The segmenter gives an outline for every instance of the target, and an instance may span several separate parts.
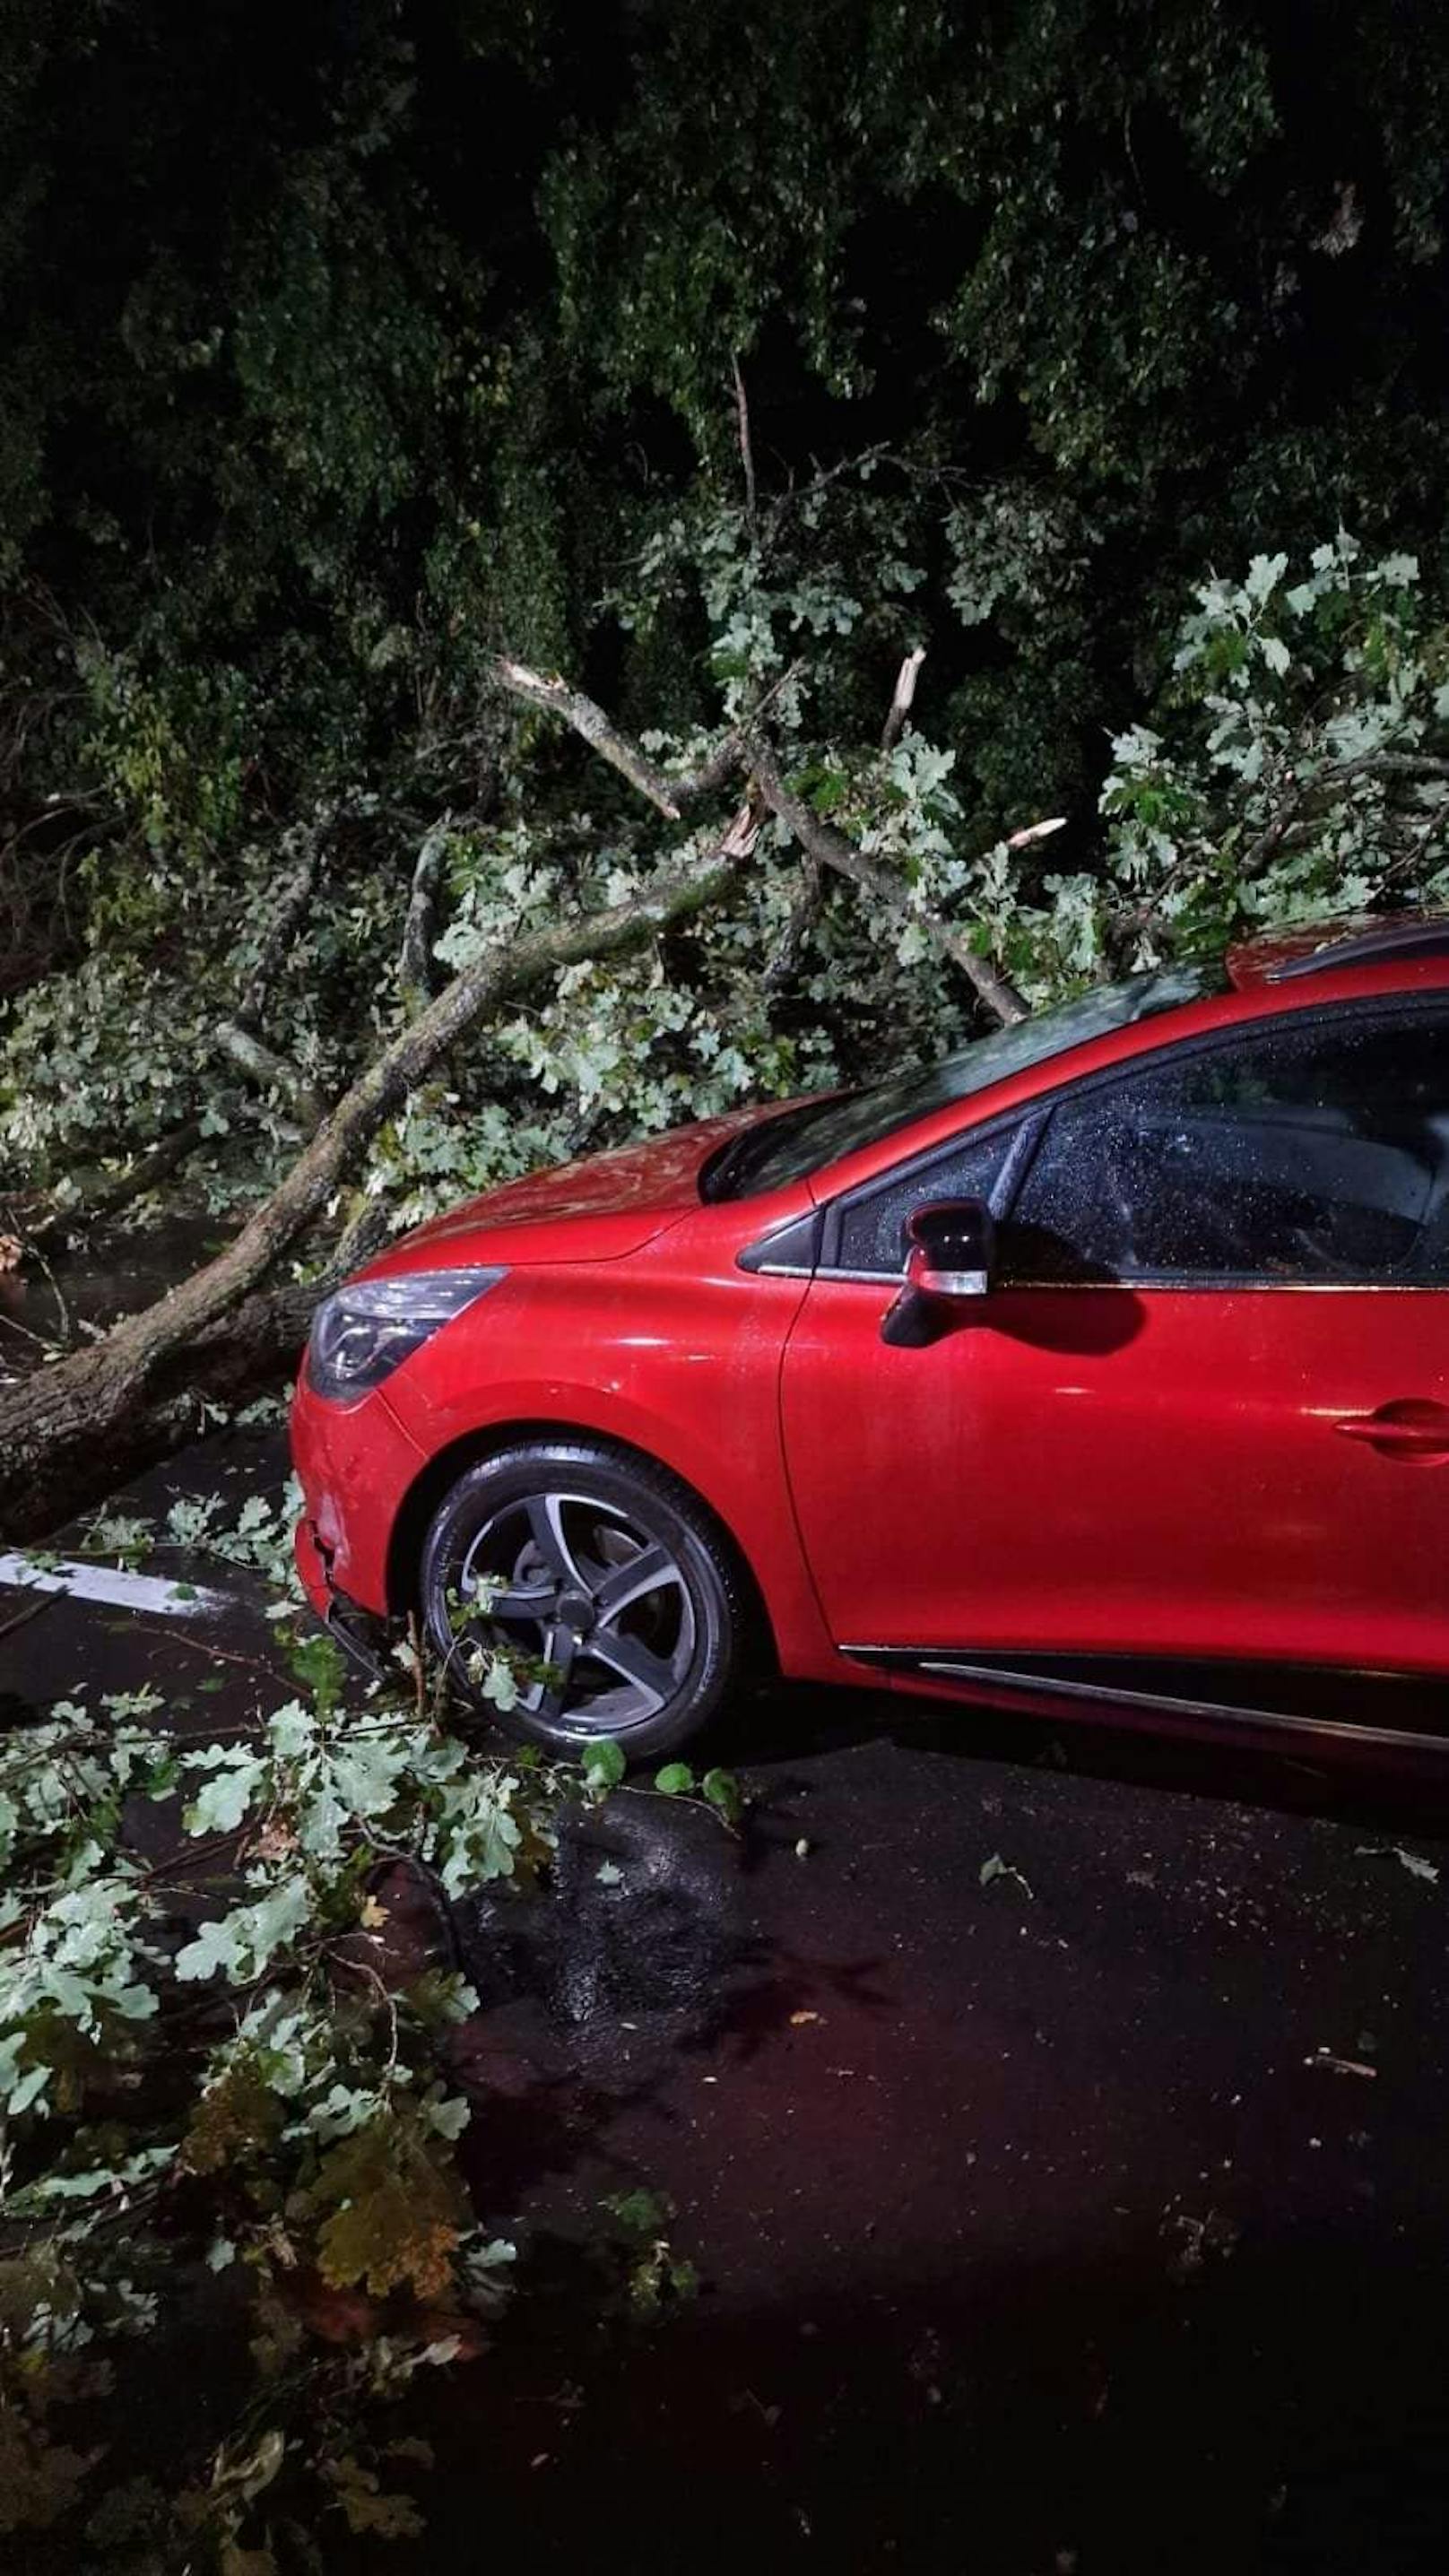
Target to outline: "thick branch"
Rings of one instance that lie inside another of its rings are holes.
[[[492,667],[501,686],[513,696],[566,722],[579,736],[669,820],[678,821],[686,809],[718,790],[741,765],[742,745],[738,733],[731,733],[696,771],[674,778],[665,777],[635,743],[620,733],[597,703],[555,675],[543,676],[518,663],[500,657]]]
[[[1347,780],[1357,775],[1381,774],[1442,781],[1449,780],[1449,759],[1412,752],[1364,753],[1334,770],[1319,774],[1332,782]]]
[[[784,782],[771,751],[758,742],[749,751],[752,775],[767,806],[784,824],[809,858],[858,884],[888,911],[917,923],[930,945],[962,971],[988,1009],[1005,1025],[1026,1017],[1026,1006],[1007,979],[987,959],[977,954],[964,934],[911,913],[899,878],[857,849],[793,795]]]
[[[728,736],[702,768],[686,780],[667,781],[615,727],[597,704],[556,677],[545,679],[515,663],[500,661],[495,667],[503,687],[561,717],[669,818],[678,819],[682,804],[721,786],[736,767],[747,767],[765,804],[783,821],[809,857],[851,879],[904,919],[908,909],[899,883],[791,796],[766,745],[748,734]],[[1025,1005],[1008,980],[959,933],[928,921],[920,925],[931,946],[958,966],[997,1019],[1009,1024],[1025,1016]],[[755,710],[757,720],[773,689]]]
[[[292,1065],[239,1020],[218,1022],[213,1033],[215,1045],[252,1081],[264,1089],[275,1089],[290,1103],[307,1130],[315,1129],[325,1112],[321,1100],[302,1081]]]

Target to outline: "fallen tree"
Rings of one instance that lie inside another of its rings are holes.
[[[0,1392],[0,1526],[12,1539],[51,1529],[62,1515],[105,1491],[136,1462],[173,1444],[198,1422],[198,1401],[237,1398],[298,1348],[312,1303],[360,1254],[356,1229],[349,1226],[317,1260],[309,1283],[267,1287],[279,1264],[307,1240],[379,1126],[461,1039],[503,1006],[552,976],[641,947],[721,901],[752,854],[766,813],[784,826],[810,872],[827,870],[869,893],[886,917],[904,921],[910,910],[907,885],[814,815],[789,787],[762,726],[778,682],[691,772],[667,776],[582,691],[501,658],[495,676],[504,693],[565,723],[670,823],[744,780],[744,801],[705,852],[654,879],[628,900],[506,941],[457,974],[386,1043],[324,1116],[260,1029],[271,971],[305,904],[317,869],[315,834],[281,889],[276,922],[237,1014],[217,1034],[223,1049],[303,1106],[314,1131],[285,1177],[220,1253],[147,1309],[126,1318],[90,1346],[64,1354]],[[1021,996],[961,932],[926,918],[921,929],[931,949],[961,970],[978,999],[1003,1023],[1023,1015]],[[402,946],[408,986],[417,993],[431,964],[419,917],[431,919],[441,874],[435,835],[413,874]],[[918,648],[903,665],[886,726],[888,744],[898,737],[922,658]],[[190,1127],[153,1153],[152,1164],[169,1171],[190,1142]]]
[[[625,903],[522,938],[458,975],[377,1055],[324,1119],[277,1190],[256,1210],[226,1249],[152,1306],[124,1320],[90,1347],[67,1354],[0,1392],[0,1524],[10,1536],[29,1536],[113,1481],[118,1465],[173,1437],[189,1412],[188,1391],[232,1392],[295,1347],[326,1270],[309,1292],[289,1287],[267,1297],[253,1293],[316,1222],[350,1166],[386,1115],[484,1014],[549,975],[584,960],[619,954],[719,899],[753,842],[753,830],[733,826],[708,854]]]
[[[1242,586],[1214,582],[1182,628],[1164,734],[1143,724],[1119,738],[1104,801],[1110,836],[1103,866],[1043,875],[1035,848],[1059,821],[1031,822],[970,859],[952,848],[951,760],[906,724],[922,660],[917,646],[902,661],[881,741],[840,746],[809,721],[819,669],[784,663],[731,680],[713,742],[670,741],[667,767],[580,689],[511,658],[493,664],[492,743],[501,702],[521,710],[516,781],[539,775],[538,738],[576,737],[648,810],[642,842],[570,805],[543,867],[526,824],[505,822],[457,855],[444,819],[413,837],[401,928],[392,907],[392,983],[369,1011],[379,1039],[308,1135],[314,1064],[278,1044],[269,992],[312,894],[322,820],[290,850],[240,994],[193,1041],[243,1057],[286,1107],[274,1133],[305,1139],[223,1251],[150,1308],[0,1391],[0,1529],[34,1536],[195,1423],[197,1395],[235,1396],[297,1347],[310,1301],[372,1246],[375,1229],[422,1212],[406,1188],[379,1218],[390,1175],[425,1168],[431,1205],[464,1195],[469,1177],[449,1155],[448,1102],[411,1121],[445,1057],[466,1055],[479,1120],[479,1064],[511,1068],[474,1186],[587,1143],[725,1106],[759,1088],[781,1094],[855,1069],[837,1040],[815,1047],[817,1014],[852,1035],[864,987],[885,998],[894,1046],[936,1047],[969,1011],[1006,1023],[1072,981],[1218,945],[1239,921],[1378,900],[1444,902],[1443,836],[1449,801],[1442,633],[1420,621],[1409,557],[1368,564],[1343,534],[1289,587],[1285,557],[1256,558]],[[110,1185],[120,1194],[183,1163],[205,1123],[189,1113]],[[711,832],[703,809],[728,797],[735,810]],[[651,1051],[672,1046],[674,1070],[655,1076]],[[366,1161],[362,1186],[344,1206],[343,1184]],[[430,999],[422,987],[449,965],[456,971]],[[528,1128],[530,1101],[560,1104]]]

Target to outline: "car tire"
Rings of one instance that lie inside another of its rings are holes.
[[[738,1569],[704,1512],[666,1470],[591,1442],[558,1440],[518,1443],[467,1468],[437,1509],[426,1533],[420,1563],[420,1602],[427,1633],[459,1695],[499,1719],[510,1733],[562,1753],[580,1754],[593,1742],[613,1738],[631,1760],[674,1750],[702,1728],[742,1671],[749,1617]],[[480,1685],[501,1647],[520,1690],[514,1707],[502,1710]],[[481,1585],[487,1600],[470,1614]]]

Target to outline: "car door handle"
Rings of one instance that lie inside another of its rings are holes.
[[[1340,1418],[1333,1426],[1339,1433],[1369,1445],[1387,1457],[1423,1462],[1449,1458],[1449,1407],[1426,1399],[1398,1399],[1367,1415]]]

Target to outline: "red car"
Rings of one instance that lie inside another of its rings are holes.
[[[319,1307],[293,1410],[302,1577],[319,1610],[396,1620],[415,1608],[466,1686],[477,1643],[508,1648],[523,1731],[555,1746],[609,1736],[640,1755],[680,1744],[761,1656],[783,1675],[1086,1710],[1421,1741],[1443,1733],[1449,1611],[1449,922],[1404,916],[1259,940],[1216,969],[1136,975],[880,1086],[739,1113],[501,1187],[396,1244]]]

